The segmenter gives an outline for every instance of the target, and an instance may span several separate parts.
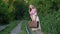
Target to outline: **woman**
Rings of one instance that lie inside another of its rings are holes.
[[[37,13],[37,12],[36,8],[32,5],[30,5],[29,8],[30,8],[29,11],[30,16],[32,20],[32,21],[36,21]]]
[[[39,18],[38,19],[37,11],[36,7],[31,4],[29,6],[29,11],[30,17],[32,20],[33,21],[39,22]],[[39,23],[39,27],[37,28],[32,28],[32,30],[35,30],[40,29],[41,31],[40,23]]]

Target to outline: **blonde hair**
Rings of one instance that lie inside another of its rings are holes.
[[[31,4],[30,3],[29,7],[35,8],[35,6]]]

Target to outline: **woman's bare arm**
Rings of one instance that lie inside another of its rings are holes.
[[[34,11],[36,11],[35,14],[35,20],[36,22],[37,14],[37,10]]]
[[[36,13],[35,17],[35,21],[36,21],[37,15]]]

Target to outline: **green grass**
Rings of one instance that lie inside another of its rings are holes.
[[[49,34],[47,33],[53,34],[57,34],[57,27],[58,23],[55,16],[54,15],[46,14],[46,16],[40,16],[41,26],[44,33],[45,34]]]
[[[28,21],[23,21],[21,28],[22,31],[18,34],[27,34],[26,27],[27,26],[29,21],[27,20]]]
[[[23,30],[24,31],[22,31],[19,33],[17,34],[27,34],[27,32]]]
[[[21,21],[11,21],[7,28],[1,31],[0,30],[0,34],[10,34],[10,31]]]

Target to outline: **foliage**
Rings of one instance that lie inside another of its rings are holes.
[[[0,24],[4,24],[5,23],[3,22],[8,23],[9,20],[7,12],[8,6],[8,5],[4,3],[0,0],[1,1],[0,4]]]
[[[14,2],[15,12],[14,10],[15,19],[19,20],[21,19],[25,19],[28,18],[26,19],[30,18],[28,16],[28,9],[27,11],[28,7],[28,3],[27,5],[23,0],[19,0]]]

